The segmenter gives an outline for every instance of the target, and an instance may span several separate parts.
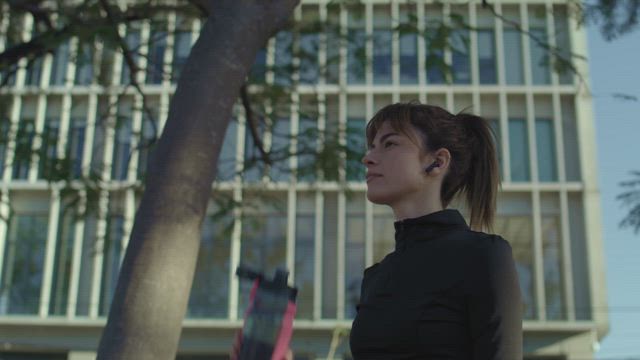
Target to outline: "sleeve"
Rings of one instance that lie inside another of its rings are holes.
[[[471,291],[468,304],[469,312],[473,360],[509,360],[522,359],[522,311],[520,287],[510,244],[500,236],[491,235],[490,244],[473,257],[476,259]]]

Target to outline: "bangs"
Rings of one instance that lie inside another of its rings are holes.
[[[422,144],[417,144],[415,136],[412,131],[412,103],[397,103],[395,104],[388,105],[378,111],[367,124],[366,129],[367,146],[371,147],[377,133],[384,123],[389,123],[390,127],[395,131],[403,134],[410,139],[413,143],[422,148]]]

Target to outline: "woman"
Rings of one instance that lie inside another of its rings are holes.
[[[391,206],[395,217],[395,250],[378,263],[365,270],[361,288],[361,295],[350,336],[350,345],[354,359],[444,359],[513,360],[522,359],[521,295],[511,247],[502,237],[478,231],[482,226],[492,230],[499,181],[499,176],[495,144],[487,121],[480,117],[467,114],[453,115],[439,107],[412,102],[387,105],[369,121],[366,130],[368,150],[362,161],[367,166],[367,197],[371,202]],[[469,228],[459,210],[446,208],[458,193],[463,194],[471,211]]]

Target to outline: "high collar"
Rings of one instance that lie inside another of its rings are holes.
[[[470,229],[461,213],[456,209],[444,209],[421,216],[399,220],[394,222],[396,249],[404,248],[415,240],[427,237],[431,234],[440,230],[456,228],[465,229]]]

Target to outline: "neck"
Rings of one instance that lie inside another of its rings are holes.
[[[443,208],[440,203],[438,199],[434,201],[416,201],[403,203],[399,204],[395,204],[391,206],[393,210],[396,222],[402,220],[409,218],[414,218],[426,215],[435,212],[443,210]]]

